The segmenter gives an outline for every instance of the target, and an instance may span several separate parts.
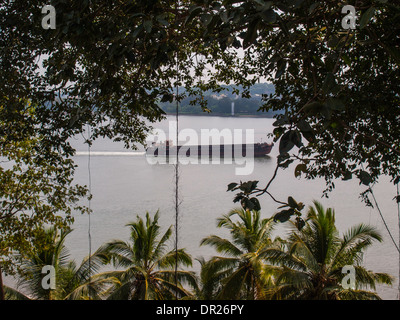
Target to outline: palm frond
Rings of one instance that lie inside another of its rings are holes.
[[[175,277],[180,285],[185,284],[187,284],[193,288],[197,288],[197,278],[196,273],[192,271],[178,270],[175,273],[175,270],[161,270],[163,271],[158,271],[153,274],[154,277],[175,282]]]
[[[332,259],[335,264],[331,266],[334,268],[348,264],[361,263],[362,255],[361,255],[363,251],[373,244],[373,241],[377,241],[381,242],[382,238],[378,230],[374,227],[363,224],[358,225],[353,227],[346,232],[340,242],[340,246],[337,251],[334,258]]]
[[[169,227],[167,230],[158,242],[158,243],[154,249],[152,256],[152,260],[154,261],[159,259],[163,254],[165,251],[167,247],[167,245],[166,243],[170,238],[172,234],[172,227]]]
[[[231,242],[228,240],[215,235],[212,235],[208,237],[203,239],[202,240],[200,245],[209,245],[213,247],[214,247],[217,252],[224,253],[229,255],[235,257],[239,256],[243,254],[243,252]]]
[[[132,283],[130,282],[126,282],[113,289],[106,299],[107,300],[129,300],[132,295]]]
[[[368,291],[360,290],[341,290],[338,294],[338,298],[341,300],[381,300],[381,299],[377,293]]]
[[[385,273],[375,273],[369,270],[368,270],[361,266],[355,266],[356,287],[361,288],[371,288],[376,291],[376,284],[386,284],[391,285],[394,280],[395,279],[391,276]]]
[[[98,274],[89,279],[91,280],[80,284],[70,291],[68,295],[63,299],[68,300],[101,300],[108,296],[108,289],[114,286],[119,286],[121,283],[117,278],[113,277],[106,277],[102,274]]]
[[[28,296],[17,290],[13,288],[7,286],[3,286],[5,296],[5,300],[32,300]]]
[[[237,269],[226,278],[223,282],[223,286],[218,296],[218,299],[225,299],[230,300],[234,299],[238,300],[243,291],[247,291],[245,288],[246,283],[249,281],[249,270],[243,266]]]
[[[129,243],[121,240],[113,240],[106,243],[101,246],[93,255],[93,259],[100,264],[106,264],[112,262],[114,266],[118,268],[121,267],[128,267],[133,263],[132,260],[135,259],[132,247]]]
[[[178,249],[177,251],[173,250],[169,252],[156,261],[156,264],[158,268],[174,268],[177,261],[178,266],[183,265],[187,267],[191,267],[192,265],[192,259],[190,255],[183,249]]]

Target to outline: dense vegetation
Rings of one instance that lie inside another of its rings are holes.
[[[46,234],[41,228],[43,224],[50,224],[58,230],[66,230],[73,221],[72,211],[87,212],[88,208],[78,206],[79,199],[90,196],[85,187],[72,184],[75,166],[72,160],[75,151],[67,141],[76,134],[85,134],[88,145],[99,136],[123,142],[128,149],[145,142],[151,123],[161,120],[173,101],[182,101],[182,111],[191,112],[196,104],[200,110],[224,113],[230,109],[229,96],[216,101],[211,99],[213,94],[219,96],[230,86],[232,94],[247,98],[251,97],[251,87],[262,79],[275,86],[256,105],[267,114],[279,111],[272,136],[279,145],[280,154],[275,172],[297,161],[295,174],[310,179],[321,177],[327,181],[327,192],[333,188],[335,179],[358,179],[366,188],[365,199],[371,191],[371,186],[383,175],[389,176],[396,185],[400,182],[400,106],[399,102],[400,82],[400,26],[398,2],[385,0],[321,1],[310,0],[240,1],[233,0],[131,1],[50,0],[57,13],[56,29],[44,30],[41,24],[43,2],[36,0],[4,0],[0,5],[0,239],[0,285],[3,273],[22,273],[24,259],[45,248]],[[237,183],[231,188],[240,191],[236,197],[248,210],[257,205],[254,195],[269,194],[270,180],[264,188],[258,188],[251,182]],[[302,205],[289,196],[287,202],[278,198],[278,203],[285,206],[275,220],[283,222],[294,216],[299,233],[305,225],[305,217],[301,218]],[[342,29],[343,4],[353,5],[358,17],[356,29]],[[251,115],[256,108],[255,100],[239,100],[236,109]],[[258,289],[253,285],[243,296],[258,296]],[[185,88],[178,93],[175,88]]]
[[[375,292],[377,284],[391,284],[393,279],[388,274],[378,273],[365,269],[362,262],[363,252],[376,241],[383,241],[380,235],[374,227],[362,224],[353,227],[341,236],[335,226],[335,214],[333,209],[324,209],[320,203],[316,202],[308,208],[305,226],[299,231],[294,225],[288,238],[273,237],[275,223],[274,217],[263,218],[260,211],[235,209],[217,220],[218,227],[228,229],[231,238],[223,238],[212,234],[201,241],[201,245],[211,245],[219,254],[209,259],[197,258],[201,266],[199,274],[181,267],[192,267],[193,259],[184,249],[172,250],[168,249],[168,241],[172,234],[171,226],[162,234],[158,219],[158,211],[152,218],[148,212],[144,219],[138,216],[136,221],[128,224],[131,236],[128,241],[114,240],[106,243],[78,266],[74,261],[70,261],[64,243],[67,233],[58,233],[54,228],[46,229],[46,245],[38,249],[36,253],[23,260],[21,267],[24,272],[18,280],[20,291],[7,287],[5,296],[9,299],[89,299],[132,300],[197,299],[201,300],[224,299],[326,299],[330,300],[359,299],[373,300],[381,298]],[[44,290],[42,268],[47,265],[54,266],[56,273],[56,288]],[[355,287],[348,288],[342,284],[343,279],[342,268],[350,265],[355,267]],[[114,270],[100,272],[101,266],[112,265]],[[176,260],[178,269],[174,270]]]

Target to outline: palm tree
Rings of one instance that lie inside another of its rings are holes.
[[[131,236],[129,242],[125,242],[121,240],[115,240],[105,244],[98,250],[98,253],[108,257],[110,261],[118,270],[103,273],[101,277],[105,279],[111,277],[119,280],[111,285],[108,290],[108,299],[112,299],[123,300],[127,299],[138,300],[152,300],[181,298],[191,294],[182,286],[182,283],[195,284],[196,280],[193,272],[180,270],[174,270],[176,260],[178,265],[191,266],[192,262],[190,255],[186,253],[184,249],[167,251],[167,242],[170,238],[172,234],[172,226],[160,237],[160,227],[158,223],[159,214],[158,210],[153,219],[146,212],[146,222],[138,215],[136,222],[129,223]]]
[[[44,244],[42,248],[37,248],[35,252],[22,260],[21,267],[22,273],[17,282],[17,286],[22,289],[18,294],[16,290],[6,289],[6,293],[11,294],[14,298],[23,299],[46,300],[56,300],[60,298],[60,290],[50,288],[50,289],[43,288],[42,281],[44,274],[42,274],[43,267],[48,266],[54,267],[56,279],[56,284],[62,270],[67,264],[68,253],[64,245],[66,236],[71,232],[71,230],[58,232],[58,230],[53,227],[46,229],[40,229],[40,234],[44,239]],[[24,291],[26,295],[22,294]]]
[[[193,298],[199,300],[215,300],[222,288],[221,281],[229,276],[230,270],[225,268],[221,270],[218,264],[219,263],[215,263],[215,258],[207,261],[202,257],[196,259],[200,264],[201,268],[199,278],[198,276],[197,282],[193,289],[194,290],[194,294]]]
[[[363,290],[371,288],[375,291],[377,283],[392,284],[392,278],[386,273],[375,273],[365,269],[362,265],[363,253],[375,241],[382,241],[380,234],[371,226],[360,224],[351,228],[341,238],[335,224],[335,214],[333,209],[329,208],[325,210],[319,202],[314,201],[314,207],[309,207],[304,228],[299,232],[293,224],[293,231],[288,239],[286,248],[279,249],[275,248],[268,248],[261,255],[281,268],[276,281],[276,286],[267,291],[271,298],[286,299],[380,299],[378,295],[374,292]],[[344,275],[342,271],[344,266],[354,266],[356,288],[349,288],[341,285]]]
[[[17,289],[6,287],[5,291],[8,299],[25,300],[52,300],[75,299],[101,299],[101,294],[104,289],[113,279],[104,280],[97,275],[93,276],[105,262],[107,258],[103,255],[97,252],[91,257],[86,257],[78,267],[74,261],[69,260],[69,253],[64,244],[66,237],[70,234],[72,230],[63,231],[59,232],[55,227],[41,229],[44,240],[44,244],[42,248],[38,248],[35,253],[23,259],[21,266],[21,276],[17,282]],[[56,288],[43,288],[42,281],[45,275],[41,272],[44,266],[50,266],[54,267]]]
[[[264,259],[260,255],[266,248],[279,246],[280,239],[272,240],[270,237],[273,230],[274,223],[273,219],[261,219],[259,211],[252,211],[240,209],[234,209],[228,214],[219,219],[217,226],[227,228],[230,232],[233,241],[214,235],[205,238],[201,241],[201,245],[212,245],[219,253],[223,253],[223,256],[214,256],[208,262],[203,261],[201,279],[203,282],[203,295],[207,297],[214,295],[219,299],[258,299],[263,298],[264,288],[273,284],[273,269],[264,263]],[[232,217],[238,217],[239,221],[234,221]]]

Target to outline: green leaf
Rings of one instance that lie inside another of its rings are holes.
[[[253,0],[251,1],[261,6],[264,6],[265,5],[265,1],[263,0]]]
[[[274,142],[276,142],[282,135],[283,134],[285,133],[286,129],[282,127],[278,127],[273,130],[274,138]]]
[[[351,67],[351,60],[348,55],[344,54],[342,54],[342,58],[345,63],[350,67]]]
[[[294,174],[296,178],[301,176],[302,171],[303,172],[306,173],[307,171],[307,166],[304,164],[298,164],[295,169]]]
[[[200,18],[204,26],[208,26],[212,21],[213,17],[213,15],[209,14],[203,14],[199,16],[201,17]]]
[[[241,204],[243,208],[243,209],[248,210],[253,210],[255,209],[255,205],[254,202],[250,201],[248,198],[244,198],[241,200]]]
[[[338,36],[334,35],[332,35],[327,42],[328,47],[331,48],[336,48],[339,43],[340,38]]]
[[[161,102],[172,102],[174,98],[174,95],[171,93],[167,93],[163,94],[163,95],[161,99]]]
[[[142,25],[140,25],[133,31],[132,36],[133,38],[137,38],[144,28],[144,26]]]
[[[289,159],[285,161],[283,161],[278,165],[282,168],[288,168],[290,164],[294,162],[294,159]]]
[[[313,3],[309,8],[309,14],[311,14],[314,10],[320,6],[321,2],[318,1],[318,2]]]
[[[260,20],[256,19],[249,24],[243,43],[243,48],[246,49],[256,41],[258,34],[258,27],[259,21]]]
[[[233,202],[235,203],[240,201],[244,198],[244,194],[243,193],[239,193],[234,197]]]
[[[341,111],[345,110],[345,106],[342,100],[337,98],[329,98],[328,100],[327,98],[326,104],[331,110],[340,111]]]
[[[310,125],[306,120],[302,119],[297,123],[297,128],[302,132],[312,132],[312,129]]]
[[[264,10],[260,15],[265,22],[270,23],[275,23],[276,21],[276,15],[274,11],[269,9],[270,10]]]
[[[316,101],[309,103],[303,107],[304,112],[311,115],[315,115],[320,112],[323,106],[320,102]]]
[[[143,26],[146,32],[147,33],[151,33],[153,25],[153,22],[150,20],[146,20],[145,22],[144,20]]]
[[[197,16],[203,11],[203,8],[199,6],[194,6],[189,10],[189,14],[185,21],[185,25],[186,24],[192,20]]]
[[[305,206],[302,202],[298,202],[297,205],[298,205],[297,208],[299,211],[303,210]]]
[[[328,104],[326,103],[324,103],[322,108],[320,110],[321,115],[325,118],[329,120],[331,119],[332,114],[332,110]]]
[[[278,127],[285,124],[290,124],[290,121],[287,115],[285,114],[283,115],[278,117],[276,121],[273,124],[273,126]]]
[[[332,90],[336,85],[336,81],[334,76],[333,73],[330,72],[326,75],[322,88],[323,93],[326,94],[330,93]]]
[[[369,7],[371,8],[367,9],[361,17],[360,22],[360,29],[363,29],[370,21],[374,15],[375,13],[375,8],[373,7]]]
[[[282,154],[289,152],[294,146],[295,145],[292,140],[291,136],[292,134],[292,130],[288,131],[281,137],[279,147],[279,153]]]
[[[297,130],[292,130],[291,133],[291,139],[295,146],[298,146],[296,147],[301,148],[303,145],[301,135],[299,131]]]
[[[254,210],[258,211],[261,210],[261,206],[258,199],[253,197],[253,198],[248,199],[251,201],[249,202],[252,202],[254,206]]]
[[[169,23],[166,19],[165,21],[165,17],[164,15],[160,15],[156,17],[157,21],[162,25],[166,27],[170,26],[169,25]]]
[[[259,181],[255,180],[253,181],[252,182],[252,188],[251,186],[252,189],[250,190],[254,190],[256,188]]]
[[[359,174],[359,178],[361,183],[368,186],[372,181],[372,179],[369,173],[363,170],[360,170]]]
[[[243,191],[243,192],[248,193],[252,192],[256,187],[259,181],[248,181],[246,182],[241,184],[239,188]]]
[[[292,208],[297,208],[298,204],[297,206],[297,203],[293,197],[289,196],[288,199],[288,205]]]
[[[352,179],[352,173],[351,171],[347,171],[343,176],[342,180],[345,181]]]
[[[295,145],[299,148],[303,146],[301,135],[299,131],[297,130],[290,130],[283,134],[283,135],[280,140],[279,150],[280,154],[283,154],[289,152]]]
[[[303,137],[309,142],[312,143],[316,141],[316,140],[315,136],[313,132],[302,132]]]
[[[275,75],[275,79],[277,79],[281,77],[284,72],[285,72],[287,63],[286,62],[284,59],[282,59],[277,62],[277,71]]]
[[[232,191],[237,185],[238,187],[238,183],[230,183],[228,186],[228,190],[226,191]]]
[[[287,209],[289,210],[283,210],[275,214],[273,218],[276,223],[278,221],[282,223],[288,221],[290,218],[294,213],[295,212],[291,209]]]
[[[289,159],[290,159],[290,157],[289,153],[282,153],[278,155],[277,158],[277,162],[280,164],[285,161]]]

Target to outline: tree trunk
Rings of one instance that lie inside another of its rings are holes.
[[[396,197],[398,213],[398,229],[399,235],[398,248],[400,248],[400,192],[399,181],[397,184],[397,197]],[[399,263],[398,268],[399,266],[398,279],[398,300],[400,300],[400,252],[398,252]]]
[[[2,277],[2,273],[1,264],[0,266],[0,298],[1,302],[3,300],[5,300],[4,288],[3,283]]]

